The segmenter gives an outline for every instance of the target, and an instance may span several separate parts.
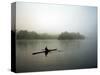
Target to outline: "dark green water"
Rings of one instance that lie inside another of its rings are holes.
[[[54,70],[74,69],[87,68],[96,68],[97,66],[97,44],[96,40],[92,39],[86,39],[84,40],[17,40],[16,43],[16,68],[17,72],[36,71],[43,71],[47,70],[45,71]],[[49,53],[47,57],[43,54],[45,53],[34,55],[31,54],[34,52],[42,51],[41,49],[45,48],[46,44],[49,49],[58,48],[56,49],[60,50],[60,52],[56,51],[52,52]]]

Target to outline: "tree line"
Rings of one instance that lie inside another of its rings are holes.
[[[79,33],[71,32],[72,33],[66,32],[64,32],[60,34],[58,38],[59,39],[63,40],[64,39],[70,39],[68,40],[75,39],[85,39],[85,36],[81,34],[78,32]]]
[[[57,35],[52,35],[44,33],[45,34],[40,34],[33,31],[30,32],[26,30],[19,30],[21,31],[17,31],[16,34],[16,39],[30,39],[28,40],[33,39],[55,39],[62,40],[69,39],[67,40],[76,39],[84,39],[85,38],[84,35],[80,34],[81,33],[73,33],[75,32],[71,33],[67,32],[62,32],[61,34]]]

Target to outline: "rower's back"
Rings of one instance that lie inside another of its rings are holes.
[[[45,51],[48,51],[47,45],[45,48]]]

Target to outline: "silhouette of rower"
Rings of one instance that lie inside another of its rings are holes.
[[[41,49],[45,51],[43,51],[32,53],[32,55],[43,53],[45,53],[45,56],[47,56],[49,52],[58,50],[56,49],[48,49],[47,46],[43,49]]]
[[[45,50],[45,51],[49,51],[46,45]]]
[[[46,45],[45,50],[45,55],[46,57],[49,51]]]

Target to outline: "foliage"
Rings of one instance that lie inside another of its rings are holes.
[[[16,35],[16,38],[19,39],[57,39],[57,36],[55,35],[42,34],[39,34],[33,31],[31,32],[29,32],[25,30],[20,30],[22,31],[18,31]]]
[[[16,34],[16,38],[19,39],[55,39],[62,40],[69,39],[67,40],[78,39],[84,39],[85,37],[79,33],[76,33],[72,32],[74,33],[64,32],[57,36],[58,35],[51,35],[44,33],[46,34],[40,34],[33,31],[30,32],[25,30],[19,30],[21,31],[17,31]]]
[[[70,33],[68,32],[64,32],[60,34],[58,38],[59,40],[62,39],[62,40],[65,39],[63,40],[68,39],[70,40],[75,39],[84,39],[85,37],[79,33],[73,33],[75,32]]]
[[[25,30],[20,30],[22,31],[18,31],[16,35],[16,38],[19,39],[38,39],[39,35],[35,32],[31,31],[33,32],[29,32]]]

